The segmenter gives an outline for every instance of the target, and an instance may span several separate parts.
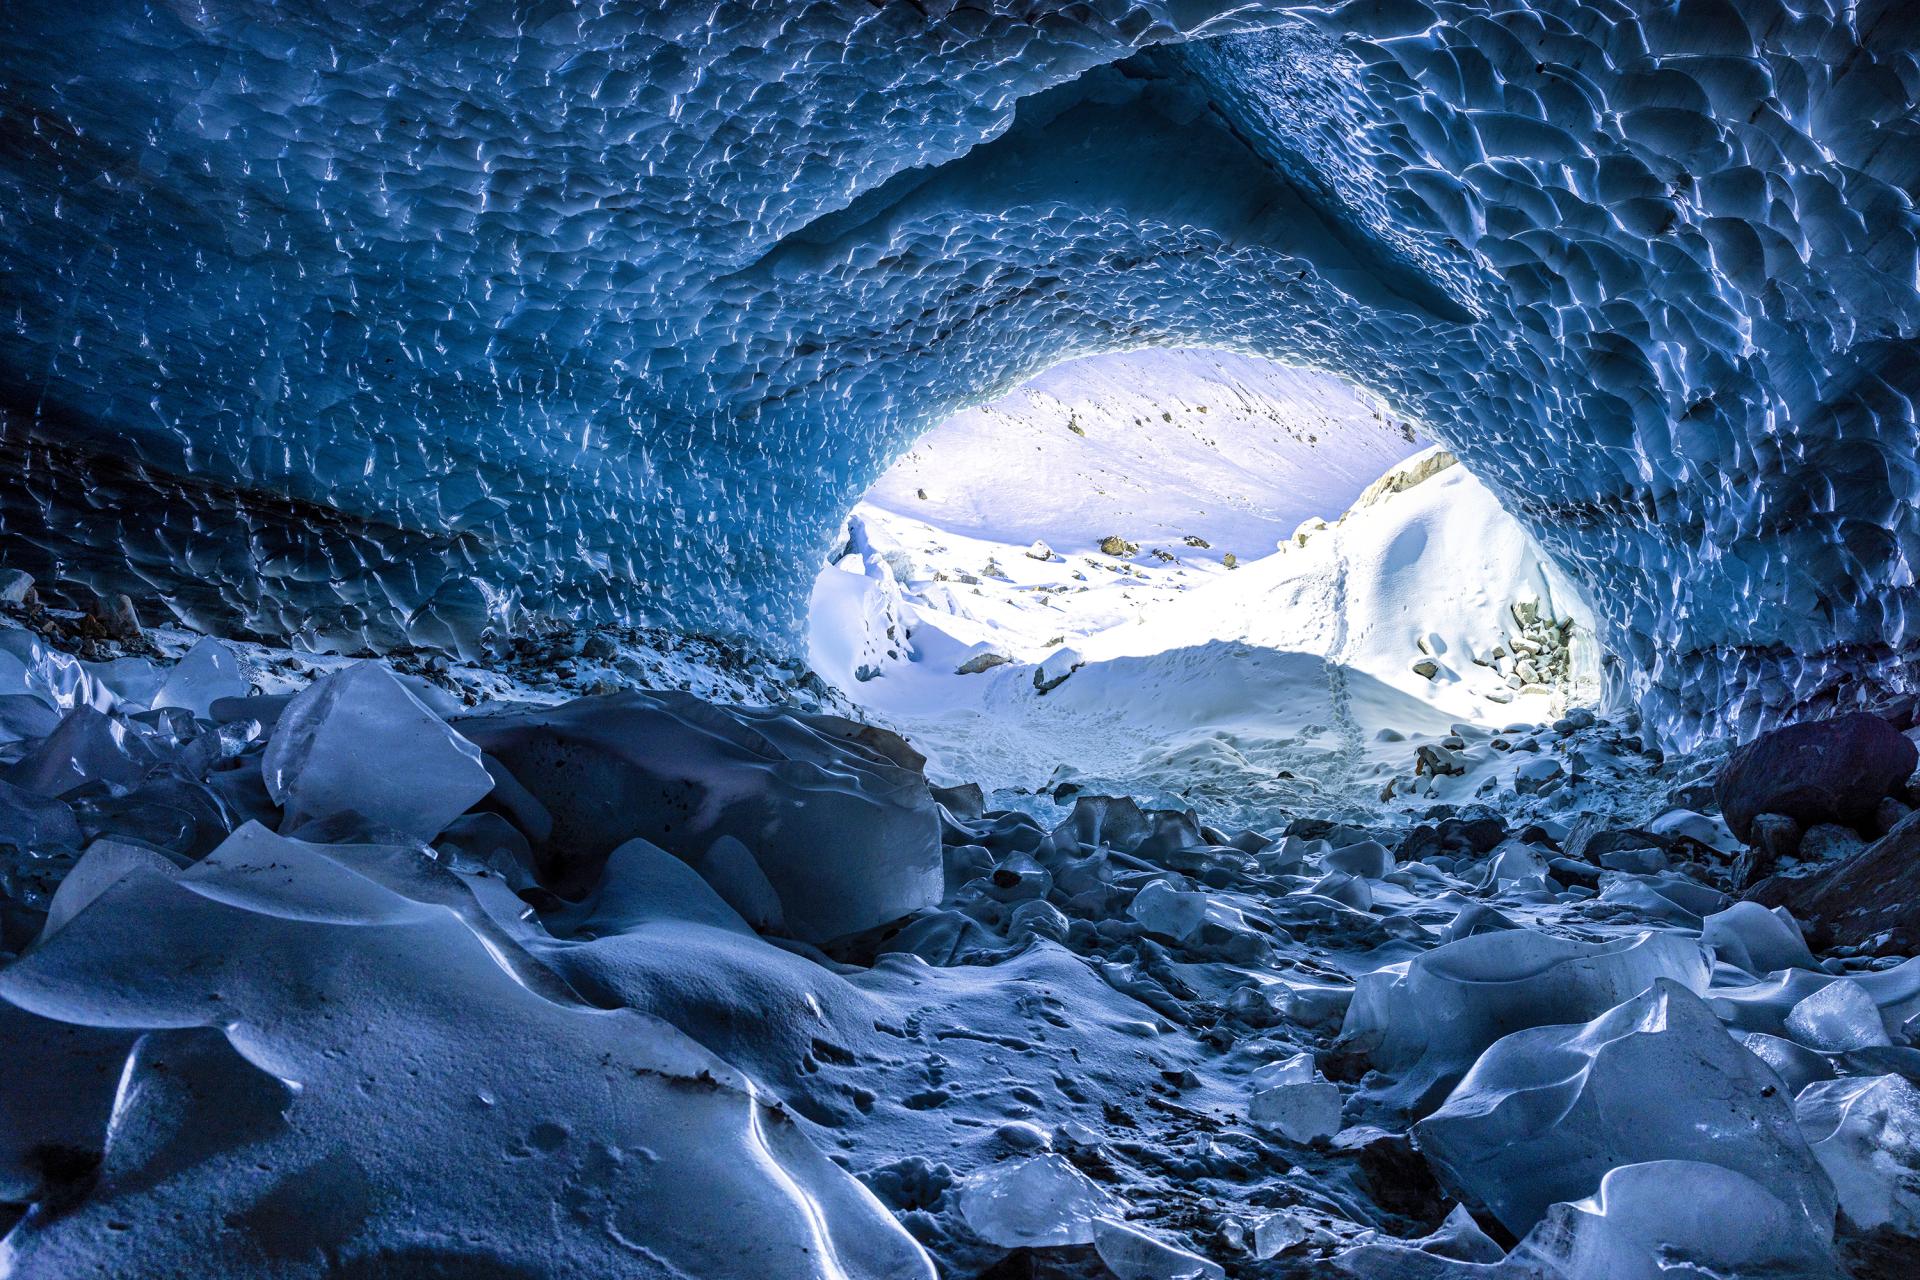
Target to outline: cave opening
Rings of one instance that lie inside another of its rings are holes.
[[[1409,773],[1412,744],[1552,719],[1602,700],[1596,618],[1584,592],[1465,466],[1377,395],[1321,371],[1209,348],[1151,348],[1064,360],[993,400],[955,413],[914,440],[849,511],[812,591],[807,637],[811,664],[867,714],[904,732],[943,782],[977,781],[1008,804],[1063,802],[1093,786],[1159,803],[1205,803],[1246,818],[1273,804],[1385,793],[1411,805],[1466,798],[1491,781],[1482,771]]]

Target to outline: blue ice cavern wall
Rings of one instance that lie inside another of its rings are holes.
[[[807,582],[840,514],[919,429],[1064,356],[1163,343],[1220,345],[1322,366],[1379,389],[1452,446],[1593,590],[1633,691],[1673,740],[1904,679],[1916,520],[1915,182],[1920,180],[1920,7],[1765,0],[1265,3],[548,2],[13,2],[0,17],[0,519],[9,563],[80,583],[141,585],[193,621],[332,644],[460,643],[516,607],[796,636]]]

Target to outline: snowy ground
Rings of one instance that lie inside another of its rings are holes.
[[[1073,1280],[1269,1280],[1339,1274],[1471,1280],[1617,1280],[1686,1260],[1702,1274],[1823,1278],[1899,1275],[1902,1239],[1919,1223],[1909,1040],[1920,1008],[1920,964],[1874,954],[1814,957],[1790,922],[1723,893],[1734,847],[1704,785],[1714,764],[1642,754],[1631,726],[1576,714],[1509,744],[1529,779],[1491,806],[1437,806],[1412,825],[1386,805],[1349,824],[1273,810],[1251,831],[1083,793],[1044,821],[924,786],[903,743],[830,714],[730,710],[691,698],[614,692],[552,708],[581,679],[612,686],[637,664],[726,688],[781,677],[764,661],[640,653],[636,637],[559,637],[499,669],[306,657],[168,633],[78,658],[27,630],[0,627],[0,864],[10,957],[0,955],[0,1274],[254,1277],[612,1274],[716,1280],[919,1280],[1017,1275]]]
[[[1579,593],[1478,481],[1431,448],[1415,452],[1407,432],[1331,378],[1240,360],[1229,392],[1201,353],[1177,353],[1138,367],[1119,357],[1076,364],[932,431],[852,512],[847,545],[814,586],[812,665],[864,709],[907,734],[943,779],[982,781],[1004,802],[1065,784],[1201,805],[1224,820],[1253,821],[1265,805],[1375,805],[1387,788],[1411,802],[1461,798],[1511,780],[1491,743],[1496,731],[1540,726],[1599,695],[1591,612]],[[1418,768],[1418,750],[1459,740],[1440,773]]]

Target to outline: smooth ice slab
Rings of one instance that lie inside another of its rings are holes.
[[[1884,1227],[1908,1236],[1920,1233],[1920,1089],[1900,1075],[1817,1081],[1807,1086],[1794,1101],[1795,1116],[1814,1154],[1835,1184],[1842,1213],[1863,1231]]]
[[[542,709],[462,718],[457,727],[512,774],[551,813],[551,838],[536,841],[550,886],[568,896],[591,884],[604,855],[626,839],[643,838],[699,866],[722,837],[733,837],[754,858],[779,900],[780,918],[793,936],[817,942],[880,924],[937,901],[943,886],[938,813],[917,760],[896,736],[828,716],[710,705],[683,693],[632,691]]]
[[[1505,1034],[1528,1027],[1588,1020],[1642,991],[1658,979],[1670,979],[1695,992],[1706,990],[1709,972],[1705,955],[1697,942],[1675,934],[1649,933],[1598,944],[1582,943],[1531,930],[1514,929],[1468,936],[1359,979],[1343,1029],[1343,1038],[1371,1048],[1374,1064],[1394,1082],[1375,1091],[1384,1100],[1415,1109],[1432,1101],[1470,1068],[1482,1050]]]
[[[1483,1205],[1516,1234],[1528,1230],[1554,1202],[1594,1194],[1608,1168],[1663,1159],[1713,1163],[1759,1180],[1816,1228],[1831,1228],[1835,1204],[1833,1185],[1814,1159],[1796,1125],[1783,1083],[1762,1061],[1732,1039],[1700,998],[1671,980],[1659,979],[1650,989],[1584,1025],[1538,1027],[1514,1033],[1491,1045],[1439,1110],[1414,1126],[1415,1141],[1446,1188]]]
[[[977,1174],[961,1191],[960,1210],[969,1228],[989,1243],[1009,1248],[1045,1248],[1094,1242],[1098,1219],[1115,1217],[1125,1209],[1122,1202],[1059,1155],[1050,1153],[996,1165]]]
[[[454,731],[379,663],[367,660],[321,678],[294,699],[280,716],[261,763],[268,794],[286,810],[282,828],[289,831],[313,820],[349,815],[422,840],[430,839],[494,788],[477,747]]]
[[[252,687],[231,647],[211,636],[198,641],[167,673],[151,704],[154,709],[173,707],[181,708],[200,718],[210,718],[212,703],[223,698],[244,698],[252,692]]]
[[[1839,1280],[1841,1273],[1828,1246],[1831,1235],[1772,1192],[1773,1180],[1709,1164],[1680,1160],[1661,1160],[1624,1166],[1608,1173],[1593,1197],[1554,1206],[1547,1217],[1513,1252],[1512,1261],[1542,1269],[1561,1280],[1673,1280],[1674,1276],[1766,1277],[1770,1280]]]

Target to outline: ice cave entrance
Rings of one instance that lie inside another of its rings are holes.
[[[896,725],[926,754],[935,777],[981,779],[1002,796],[1060,796],[1094,784],[1147,798],[1256,806],[1338,786],[1377,795],[1411,739],[1545,721],[1596,698],[1600,682],[1591,611],[1581,593],[1480,482],[1377,397],[1329,374],[1213,350],[1153,350],[1068,360],[993,401],[948,417],[897,459],[854,508],[812,591],[810,642],[813,667],[873,716]],[[1431,773],[1397,783],[1408,798],[1431,802],[1475,780]]]

